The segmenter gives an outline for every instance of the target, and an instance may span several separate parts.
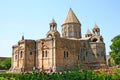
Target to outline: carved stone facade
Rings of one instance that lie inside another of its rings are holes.
[[[62,38],[57,30],[57,24],[53,18],[51,22],[50,23],[50,29],[46,35],[46,38],[42,39],[34,40],[30,40],[24,39],[24,35],[22,38],[23,39],[19,41],[17,45],[13,45],[12,60],[11,71],[21,71],[21,69],[28,70],[32,70],[34,66],[40,69],[48,70],[53,67],[54,71],[59,71],[66,68],[67,67],[72,68],[70,67],[76,66],[80,64],[80,65],[99,66],[105,66],[106,64],[106,57],[105,44],[101,35],[100,34],[100,28],[95,24],[93,27],[93,33],[90,32],[90,30],[87,30],[85,37],[82,37],[81,30],[81,24],[74,13],[71,8],[70,9],[62,25]],[[44,43],[41,43],[41,40],[44,40]]]

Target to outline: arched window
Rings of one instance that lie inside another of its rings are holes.
[[[66,36],[68,36],[68,33],[66,31]]]
[[[48,51],[47,50],[43,52],[43,57],[48,57]]]
[[[50,34],[46,37],[51,38],[52,36],[52,34]]]
[[[17,55],[15,55],[15,60],[17,60]]]
[[[30,55],[32,55],[32,52],[30,52]]]
[[[66,32],[64,34],[66,37]]]
[[[50,30],[54,30],[54,26],[53,28],[51,25]]]
[[[23,51],[21,51],[20,54],[20,58],[24,57],[23,56]]]
[[[74,36],[77,37],[77,32],[74,32]]]
[[[68,56],[68,51],[64,51],[64,58],[67,58]]]
[[[98,40],[99,39],[95,38],[91,41],[94,42],[98,42]]]
[[[66,57],[68,57],[68,50],[66,53]]]
[[[66,56],[66,52],[64,50],[64,59]]]
[[[72,32],[70,30],[69,35],[71,38],[72,36]]]
[[[68,33],[66,31],[65,34],[66,38],[68,35]]]
[[[48,55],[47,49],[45,52],[45,57],[49,56]]]

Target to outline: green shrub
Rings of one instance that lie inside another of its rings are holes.
[[[34,71],[28,74],[27,72],[27,74],[25,73],[14,74],[10,73],[1,73],[0,76],[0,80],[119,80],[120,78],[120,69],[118,68],[113,69],[115,68],[111,69],[102,69],[96,70],[84,69],[86,70],[80,69],[75,69],[64,71],[60,73],[53,73],[47,74],[43,74],[40,72],[36,72]]]

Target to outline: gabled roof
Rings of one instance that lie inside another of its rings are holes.
[[[75,23],[80,24],[79,20],[78,19],[71,8],[70,8],[68,13],[65,19],[62,24],[63,25],[69,23]]]

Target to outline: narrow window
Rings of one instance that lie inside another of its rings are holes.
[[[64,58],[67,58],[68,56],[68,52],[66,51],[64,51]]]
[[[65,36],[67,36],[66,31],[65,34],[64,32]]]
[[[54,30],[54,26],[53,28],[51,25],[50,30]]]
[[[66,52],[66,57],[68,57],[68,52]]]
[[[104,54],[104,59],[106,62],[106,56]]]
[[[45,51],[45,57],[49,56],[48,55],[47,51]]]
[[[23,52],[21,50],[20,54],[20,58],[24,57],[23,56]]]
[[[78,61],[80,59],[78,54]]]
[[[43,58],[44,56],[44,52],[46,51],[43,51],[42,56]]]
[[[68,34],[66,31],[66,36],[67,38]]]
[[[17,55],[15,55],[15,59],[17,60]]]
[[[32,52],[30,52],[30,55],[32,55]]]
[[[74,36],[77,37],[77,32],[74,32]]]
[[[83,58],[84,62],[85,60],[85,55]]]
[[[88,53],[87,51],[86,54],[86,58],[88,54]]]
[[[72,37],[72,32],[70,30],[69,36]]]

